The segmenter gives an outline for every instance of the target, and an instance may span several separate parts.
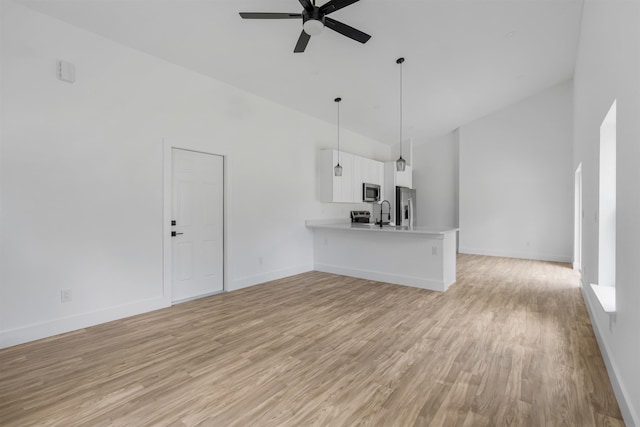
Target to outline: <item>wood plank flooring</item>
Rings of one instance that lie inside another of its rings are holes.
[[[578,276],[565,264],[477,256],[459,255],[457,283],[442,293],[316,272],[307,273],[34,342],[0,350],[0,426],[305,426],[309,425],[344,426],[366,425],[387,426],[618,426],[623,424],[578,286]]]

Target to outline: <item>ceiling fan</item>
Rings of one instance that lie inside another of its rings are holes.
[[[331,0],[321,6],[315,6],[315,0],[299,0],[304,9],[301,13],[240,12],[240,16],[245,19],[295,19],[302,18],[303,24],[303,29],[297,42],[295,47],[294,52],[299,53],[304,52],[311,36],[320,34],[325,26],[343,35],[364,44],[369,40],[371,36],[354,28],[326,16],[360,0]]]

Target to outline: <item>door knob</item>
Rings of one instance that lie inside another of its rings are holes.
[[[173,231],[172,230],[171,235],[172,237],[176,237],[174,236],[185,234],[181,232],[180,233]]]

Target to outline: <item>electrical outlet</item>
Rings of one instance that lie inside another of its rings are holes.
[[[259,265],[263,265],[263,257],[259,257],[258,259]]]
[[[438,254],[438,250],[437,246],[432,246],[432,255],[436,255]]]
[[[70,289],[65,289],[61,290],[61,303],[66,303],[71,301],[72,299],[72,290]]]
[[[328,238],[325,237],[324,240],[324,245],[327,245],[328,243]]]

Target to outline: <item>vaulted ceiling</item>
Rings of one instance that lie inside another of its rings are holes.
[[[403,55],[404,117],[403,136],[417,143],[439,136],[469,122],[572,77],[580,29],[582,0],[362,0],[335,12],[331,17],[371,35],[367,44],[361,44],[325,28],[322,34],[312,37],[304,54],[292,52],[302,27],[300,20],[242,20],[237,12],[302,12],[302,5],[296,0],[18,0],[31,8],[118,42],[329,122],[336,123],[335,96],[341,96],[341,126],[388,144],[397,144],[399,137],[399,67],[395,60]]]

